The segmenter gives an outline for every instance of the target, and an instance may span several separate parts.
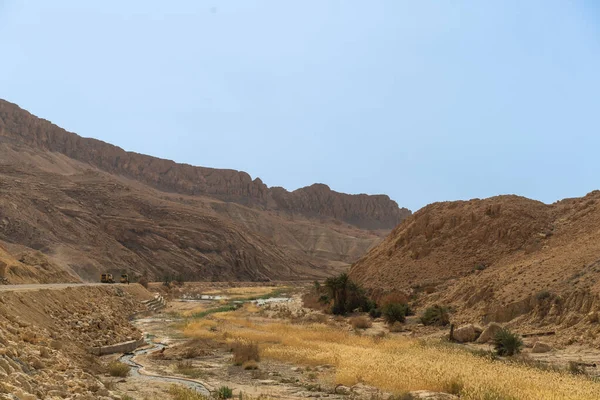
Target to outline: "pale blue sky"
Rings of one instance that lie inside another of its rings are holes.
[[[600,12],[594,1],[360,1],[356,0],[188,1],[42,1],[0,0],[0,96],[81,136],[98,138],[130,150],[197,165],[243,170],[271,185],[293,189],[321,181],[336,190],[351,193],[387,193],[401,205],[415,210],[431,202],[515,193],[547,202],[582,195],[600,186]]]

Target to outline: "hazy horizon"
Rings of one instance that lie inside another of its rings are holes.
[[[591,2],[503,2],[480,4],[461,2],[449,4],[378,1],[370,3],[309,1],[282,3],[273,1],[239,2],[180,1],[175,4],[136,1],[83,4],[74,1],[24,2],[0,0],[0,42],[6,56],[0,66],[0,97],[83,137],[92,137],[132,151],[197,166],[241,170],[269,185],[293,190],[320,182],[341,193],[385,194],[412,212],[432,202],[516,194],[549,203],[568,197],[578,197],[600,187],[595,178],[600,172],[595,150],[600,147],[598,110],[600,105],[600,42],[598,38],[598,7]]]

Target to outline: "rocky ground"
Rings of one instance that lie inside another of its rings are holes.
[[[88,347],[117,343],[141,337],[141,332],[129,322],[128,317],[138,311],[142,311],[146,308],[140,301],[151,297],[150,293],[138,285],[124,286],[86,287],[57,290],[42,290],[22,292],[0,292],[0,398],[13,400],[54,399],[82,399],[117,398],[116,394],[108,390],[97,376],[103,372],[104,366],[97,358],[89,354]]]

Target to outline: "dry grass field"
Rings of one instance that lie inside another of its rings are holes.
[[[183,332],[189,337],[206,338],[227,342],[242,341],[259,343],[261,357],[309,366],[329,364],[334,366],[336,371],[333,382],[349,386],[360,383],[377,387],[383,390],[398,394],[414,390],[427,390],[460,393],[461,399],[488,400],[600,399],[600,384],[584,377],[570,375],[566,372],[547,371],[523,364],[500,362],[472,354],[462,349],[442,344],[438,341],[423,341],[396,335],[389,335],[382,338],[362,335],[324,323],[290,323],[284,320],[272,320],[260,317],[258,307],[248,304],[240,310],[215,314],[189,323]]]

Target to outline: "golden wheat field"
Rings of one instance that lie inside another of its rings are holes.
[[[451,391],[459,388],[461,399],[479,400],[483,399],[496,400],[518,399],[529,400],[552,399],[600,399],[600,384],[583,377],[574,376],[564,372],[547,371],[521,364],[510,364],[479,357],[459,348],[444,346],[434,341],[427,342],[400,336],[391,336],[380,338],[361,336],[338,327],[320,323],[292,324],[282,320],[272,320],[256,317],[258,310],[255,306],[247,305],[242,309],[232,312],[215,314],[207,318],[189,323],[184,330],[185,336],[208,338],[220,341],[240,340],[257,342],[260,346],[262,357],[308,366],[328,364],[335,366],[335,383],[353,385],[360,382],[394,393],[402,393],[415,390]],[[216,331],[210,327],[219,327]]]

